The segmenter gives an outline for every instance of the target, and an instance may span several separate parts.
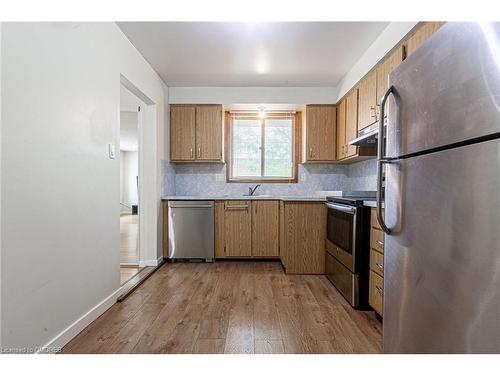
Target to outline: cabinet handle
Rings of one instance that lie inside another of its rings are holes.
[[[243,210],[248,210],[248,205],[237,205],[229,206],[231,205],[226,205],[225,208],[227,210],[240,210],[245,209]]]
[[[190,157],[193,158],[193,148],[190,148]]]
[[[313,153],[313,149],[314,148],[310,147],[309,154],[312,159]]]
[[[376,286],[375,287],[377,291],[378,291],[380,295],[383,295],[383,288]]]
[[[383,269],[383,265],[382,265],[378,263],[375,264],[381,269]]]
[[[198,157],[201,157],[201,147],[198,147]]]
[[[379,245],[384,246],[384,242],[383,242],[379,240],[376,241]]]

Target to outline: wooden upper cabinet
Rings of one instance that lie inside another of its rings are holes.
[[[377,94],[377,74],[376,70],[373,70],[359,83],[358,117],[358,131],[376,122],[377,120],[376,114]]]
[[[251,203],[252,209],[252,257],[279,257],[279,201],[263,200],[256,200]]]
[[[344,99],[337,105],[337,135],[336,156],[338,160],[345,159],[347,153],[346,130],[346,99]]]
[[[215,161],[222,161],[222,106],[218,105],[204,105],[196,107],[196,159],[200,160]]]
[[[377,121],[380,117],[380,107],[381,99],[387,90],[389,86],[389,74],[403,61],[404,55],[404,50],[401,44],[397,49],[392,52],[383,62],[379,64],[376,70],[377,74],[377,81],[376,102],[377,114],[376,112]],[[387,107],[385,113],[387,115]]]
[[[224,241],[225,257],[250,257],[252,254],[252,238],[251,234],[252,230],[251,213],[251,201],[232,201],[225,201],[224,206]]]
[[[305,138],[303,154],[303,162],[309,162],[336,161],[336,107],[333,105],[307,105],[306,110],[304,132]]]
[[[222,162],[222,105],[171,105],[170,112],[171,120],[170,124],[171,134],[170,144],[171,150],[171,161],[178,162]]]
[[[195,161],[195,145],[196,147],[195,136],[196,110],[194,106],[175,105],[171,105],[170,110],[170,145],[171,161]]]
[[[356,146],[349,146],[348,142],[356,138],[358,133],[358,89],[354,89],[347,95],[346,100],[346,150],[345,157],[350,157],[356,155],[358,147]]]
[[[443,22],[425,22],[406,40],[406,55],[409,56],[419,47],[435,32],[445,23]]]

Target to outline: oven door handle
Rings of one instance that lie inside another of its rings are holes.
[[[333,209],[347,213],[354,215],[356,212],[356,208],[354,207],[347,206],[335,204],[333,203],[326,203],[326,206],[329,208]]]

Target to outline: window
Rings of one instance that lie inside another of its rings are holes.
[[[291,113],[267,113],[263,119],[258,114],[252,113],[240,114],[232,113],[225,116],[228,123],[226,138],[228,161],[228,182],[251,182],[255,181],[274,182],[297,182],[297,176],[296,133],[296,115]]]

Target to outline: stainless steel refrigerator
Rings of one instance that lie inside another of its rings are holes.
[[[383,124],[380,124],[378,175],[385,169],[385,215],[379,214],[385,231],[384,312],[383,330],[384,352],[389,353],[500,353],[500,23],[447,23],[390,74],[390,87],[383,100],[388,115],[385,152],[383,145]]]

